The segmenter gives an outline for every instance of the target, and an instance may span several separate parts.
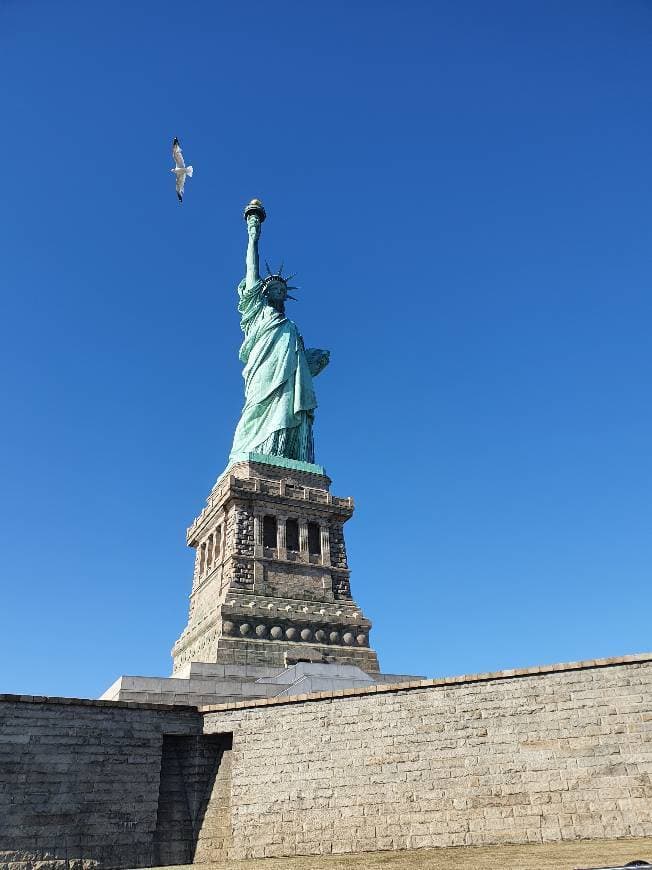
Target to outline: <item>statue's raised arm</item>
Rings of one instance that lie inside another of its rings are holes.
[[[260,237],[261,228],[261,224],[265,217],[265,211],[259,201],[252,200],[245,212],[245,216],[247,224],[248,238],[248,243],[246,257],[246,267],[245,290],[249,292],[260,280],[258,241]]]

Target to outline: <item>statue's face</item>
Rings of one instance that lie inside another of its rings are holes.
[[[273,303],[284,303],[287,298],[287,290],[284,284],[279,281],[273,281],[266,287],[268,300]]]

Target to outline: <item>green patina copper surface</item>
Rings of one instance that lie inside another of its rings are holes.
[[[238,306],[244,338],[240,351],[240,358],[243,363],[245,402],[235,433],[228,464],[247,454],[254,453],[314,464],[313,420],[317,403],[312,380],[329,362],[329,352],[319,349],[307,349],[295,323],[285,315],[285,307],[289,286],[280,269],[264,278],[260,276],[258,242],[265,213],[261,203],[254,200],[245,211],[248,234],[245,277],[238,286],[239,302]]]
[[[321,465],[302,461],[289,459],[285,457],[275,456],[252,452],[238,454],[231,457],[225,469],[218,477],[215,485],[221,481],[229,472],[233,465],[239,462],[248,462],[257,463],[274,466],[290,470],[298,471],[322,476],[327,475],[326,469]]]
[[[255,452],[250,452],[234,456],[230,460],[230,464],[241,461],[257,462],[314,474],[322,475],[326,474],[325,468],[321,465],[298,460],[295,460],[284,457],[267,455]]]

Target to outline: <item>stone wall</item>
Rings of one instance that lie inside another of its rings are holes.
[[[633,657],[392,686],[383,686],[287,699],[252,702],[205,711],[205,733],[232,732],[232,858],[282,856],[447,846],[542,843],[575,839],[652,837],[652,656]]]
[[[201,719],[196,709],[107,702],[0,696],[0,866],[24,870],[33,867],[84,870],[95,867],[148,867],[162,863],[180,863],[208,851],[219,857],[226,845],[224,822],[226,764],[223,769],[218,763],[229,750],[228,739],[204,738],[201,734]]]
[[[313,694],[238,703],[200,710],[160,705],[0,696],[0,864],[13,870],[82,870],[135,867],[241,858],[461,846],[483,846],[652,837],[652,654],[608,660]]]

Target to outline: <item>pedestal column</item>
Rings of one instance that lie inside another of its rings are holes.
[[[321,550],[322,564],[325,566],[331,566],[330,551],[330,535],[328,525],[321,525],[320,529],[321,541]]]

